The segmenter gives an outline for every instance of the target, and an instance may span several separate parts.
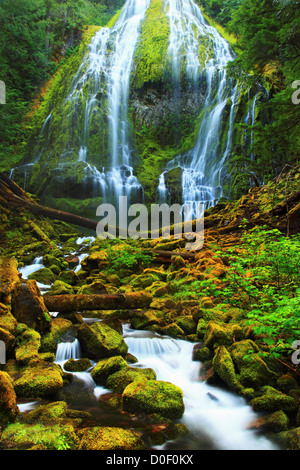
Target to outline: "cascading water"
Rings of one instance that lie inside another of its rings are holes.
[[[270,441],[264,437],[260,437],[246,428],[257,416],[242,398],[216,387],[209,386],[204,382],[199,381],[200,362],[192,362],[193,344],[183,340],[176,340],[145,331],[134,331],[127,325],[123,326],[124,338],[129,348],[129,352],[138,358],[138,362],[135,367],[148,367],[154,369],[157,375],[157,379],[170,382],[180,387],[183,392],[185,407],[185,412],[181,420],[188,427],[190,434],[187,439],[179,443],[181,449],[255,450],[275,450],[276,446]],[[164,449],[176,449],[179,444],[175,442],[165,444]]]
[[[200,76],[206,83],[206,97],[201,118],[201,123],[195,147],[185,154],[179,155],[165,166],[167,171],[177,167],[182,168],[182,204],[190,204],[193,208],[189,217],[200,217],[202,213],[201,203],[207,208],[211,206],[223,195],[222,184],[222,172],[224,163],[230,152],[234,119],[234,115],[237,99],[237,84],[227,77],[226,65],[234,58],[229,45],[221,36],[216,29],[206,23],[199,7],[191,0],[170,0],[167,4],[171,30],[169,52],[172,61],[173,73],[173,80],[178,82],[178,89],[180,85],[180,77],[183,72],[188,82],[195,87]],[[199,49],[200,37],[202,42],[205,37],[206,45],[205,58],[201,60],[199,56]],[[227,126],[227,138],[222,137]]]

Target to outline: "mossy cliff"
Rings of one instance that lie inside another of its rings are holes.
[[[103,73],[96,74],[89,71],[95,47],[100,47],[94,37],[102,37],[105,43],[105,29],[89,26],[84,33],[79,47],[61,66],[41,92],[26,120],[28,139],[22,164],[12,170],[12,176],[17,183],[39,197],[45,205],[93,218],[96,210],[103,199],[102,175],[111,167],[110,156],[111,152],[109,135],[107,85]],[[169,160],[194,148],[199,130],[205,115],[204,106],[207,90],[206,75],[204,71],[205,61],[214,56],[211,38],[196,28],[194,33],[199,46],[199,72],[196,83],[192,86],[186,74],[186,58],[182,55],[179,81],[175,80],[172,59],[169,49],[170,41],[170,22],[167,2],[160,0],[152,0],[140,28],[140,34],[136,47],[131,74],[128,113],[130,133],[129,140],[133,146],[131,154],[135,173],[144,189],[145,203],[154,203],[157,199],[158,178]],[[245,131],[239,123],[247,116],[249,99],[247,90],[241,84],[236,113],[236,125],[233,135],[233,155],[242,155],[246,161],[250,157],[249,138],[245,140]],[[225,148],[231,102],[225,107],[219,138],[221,155]],[[238,192],[249,186],[249,177],[245,174],[242,184],[237,177]],[[107,61],[112,50],[114,38],[112,34],[107,49]],[[226,195],[231,196],[229,189],[232,185],[227,178],[224,182]],[[119,16],[120,12],[107,24],[108,28],[113,28]],[[233,162],[225,171],[230,176],[236,168]],[[177,186],[170,189],[177,191]]]

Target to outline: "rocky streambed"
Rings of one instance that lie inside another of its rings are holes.
[[[128,263],[128,253],[132,253],[132,246],[120,241],[109,247],[103,241],[83,238],[73,241],[73,249],[64,250],[64,245],[33,259],[29,266],[5,256],[1,260],[1,297],[0,338],[6,344],[6,363],[1,366],[0,375],[1,396],[0,413],[2,449],[162,449],[273,449],[297,447],[298,385],[295,377],[261,358],[259,349],[244,324],[242,311],[215,304],[214,299],[202,296],[201,302],[180,297],[176,288],[177,282],[184,279],[186,285],[197,279],[211,278],[220,288],[227,266],[219,259],[215,260],[209,250],[200,251],[192,263],[176,255],[163,262],[141,258],[133,264]],[[139,302],[129,308],[89,309],[64,313],[46,309],[47,298],[78,296],[82,298],[113,295],[132,296]],[[180,241],[161,242],[161,247],[171,250],[180,249]]]

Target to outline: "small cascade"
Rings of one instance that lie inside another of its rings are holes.
[[[56,353],[55,362],[60,363],[62,363],[72,358],[75,359],[79,359],[82,357],[80,345],[78,339],[74,339],[73,341],[69,342],[62,342],[57,345],[57,349]]]
[[[254,431],[247,430],[247,425],[257,418],[251,407],[247,405],[244,399],[231,393],[199,381],[199,376],[201,364],[192,360],[192,356],[194,344],[185,341],[168,338],[146,331],[134,331],[127,325],[123,325],[124,338],[129,348],[129,352],[138,358],[138,362],[135,367],[148,367],[154,369],[157,375],[157,380],[168,381],[181,388],[184,396],[185,412],[181,420],[190,429],[190,436],[184,441],[179,443],[189,449],[228,450],[274,450],[278,447],[265,437],[256,435]],[[163,449],[176,449],[176,442],[163,445]]]

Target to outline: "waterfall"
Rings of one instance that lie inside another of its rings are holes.
[[[227,77],[226,65],[234,58],[229,45],[221,36],[216,29],[208,25],[204,19],[200,9],[192,0],[168,0],[168,12],[171,30],[169,52],[172,62],[173,80],[178,81],[183,72],[190,84],[195,87],[200,74],[206,83],[206,96],[203,108],[203,115],[195,147],[185,154],[179,155],[166,165],[168,170],[178,167],[182,168],[182,190],[183,204],[189,204],[193,209],[189,217],[200,217],[202,213],[201,204],[206,208],[212,206],[223,195],[222,182],[222,173],[225,160],[230,155],[234,118],[234,112],[236,108],[238,91],[237,84]],[[199,58],[199,45],[200,39],[206,43],[205,57]],[[222,145],[222,137],[225,131],[227,126],[227,137]]]
[[[157,375],[157,379],[173,383],[182,389],[185,407],[185,412],[181,420],[188,428],[191,434],[187,439],[191,441],[183,444],[194,446],[185,448],[228,450],[275,450],[276,446],[265,437],[256,435],[256,433],[247,429],[248,425],[258,417],[244,399],[220,388],[213,387],[199,380],[200,363],[192,361],[193,344],[183,340],[178,340],[158,335],[149,331],[135,331],[125,324],[123,328],[125,341],[129,347],[128,351],[139,359],[135,367],[150,368],[154,369]],[[173,448],[168,443],[163,446],[163,449]]]

